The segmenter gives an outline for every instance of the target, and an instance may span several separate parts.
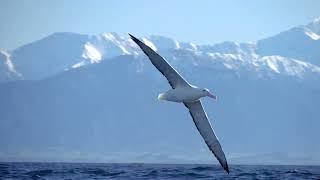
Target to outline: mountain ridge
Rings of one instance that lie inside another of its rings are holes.
[[[163,56],[174,59],[182,53],[187,52],[189,56],[194,58],[198,55],[211,60],[211,62],[206,64],[213,67],[216,61],[221,61],[225,69],[231,69],[240,65],[244,67],[247,65],[256,66],[256,68],[250,67],[254,72],[258,72],[258,76],[262,75],[261,69],[280,74],[302,77],[304,72],[319,74],[320,44],[320,39],[317,39],[319,35],[317,34],[320,28],[319,18],[304,26],[298,26],[271,37],[266,38],[253,43],[240,43],[228,41],[211,45],[197,45],[193,43],[181,42],[166,37],[153,35],[141,38],[145,43],[159,51]],[[88,35],[65,32],[58,32],[44,38],[20,47],[12,51],[10,55],[14,66],[23,79],[39,80],[70,69],[75,68],[94,63],[98,63],[102,60],[113,58],[117,56],[130,54],[138,56],[144,56],[141,51],[131,40],[128,36],[122,36],[114,32],[97,35]],[[301,69],[300,73],[291,69]],[[282,69],[276,68],[282,65]],[[229,59],[234,61],[232,64]],[[192,61],[192,59],[187,60]]]

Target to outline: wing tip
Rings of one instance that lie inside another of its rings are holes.
[[[150,47],[146,45],[140,40],[134,36],[132,34],[128,33],[130,37],[140,48],[148,57],[147,51],[146,53],[146,49],[152,49]]]
[[[227,173],[228,175],[230,173],[228,164],[227,161],[223,167],[224,169]]]
[[[128,34],[130,37],[131,38],[135,38],[132,34],[128,33]]]
[[[222,167],[227,173],[228,175],[230,172],[229,167],[227,161],[225,160],[226,161],[222,161],[218,159],[219,162]]]
[[[138,44],[142,42],[137,38],[131,34],[129,33],[128,33],[131,39]]]

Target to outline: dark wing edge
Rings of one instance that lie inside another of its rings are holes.
[[[141,41],[132,35],[130,33],[129,35],[133,41],[137,44],[148,57],[153,65],[154,65],[163,76],[165,76],[168,81],[170,85],[173,89],[180,85],[185,86],[190,86],[188,82],[169,64],[166,60],[148,46]],[[155,63],[155,58],[157,58],[161,60],[161,61],[158,62],[158,65],[156,61]],[[160,65],[163,65],[163,67],[160,67]]]
[[[196,105],[200,107],[201,107],[203,112],[205,117],[209,124],[212,132],[214,136],[216,136],[215,135],[212,128],[207,116],[203,108],[202,104],[200,100],[198,100],[194,102],[184,102],[184,104],[188,109],[190,114],[197,129],[200,134],[203,138],[207,146],[214,155],[219,162],[220,164],[223,168],[228,174],[230,173],[228,164],[221,146],[219,141],[216,138],[217,143],[215,147],[211,147],[210,144],[210,143],[203,133],[203,131],[200,127],[200,125],[194,114],[195,112],[192,111],[193,106]],[[221,151],[222,153],[222,157],[217,154],[217,150]]]

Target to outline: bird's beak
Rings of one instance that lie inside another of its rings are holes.
[[[216,100],[217,100],[217,96],[214,95],[210,93],[209,92],[208,97],[215,99]]]

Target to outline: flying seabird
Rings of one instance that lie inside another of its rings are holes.
[[[229,174],[229,169],[226,158],[218,139],[215,134],[212,128],[205,111],[203,108],[200,98],[205,97],[209,97],[217,100],[217,97],[211,93],[208,89],[204,88],[199,88],[188,83],[168,62],[148,46],[135,37],[133,35],[129,34],[131,38],[142,50],[148,57],[153,65],[165,76],[172,88],[164,93],[159,94],[158,99],[182,103],[187,107],[198,130],[200,134],[203,138],[208,147],[217,159],[226,172]]]

